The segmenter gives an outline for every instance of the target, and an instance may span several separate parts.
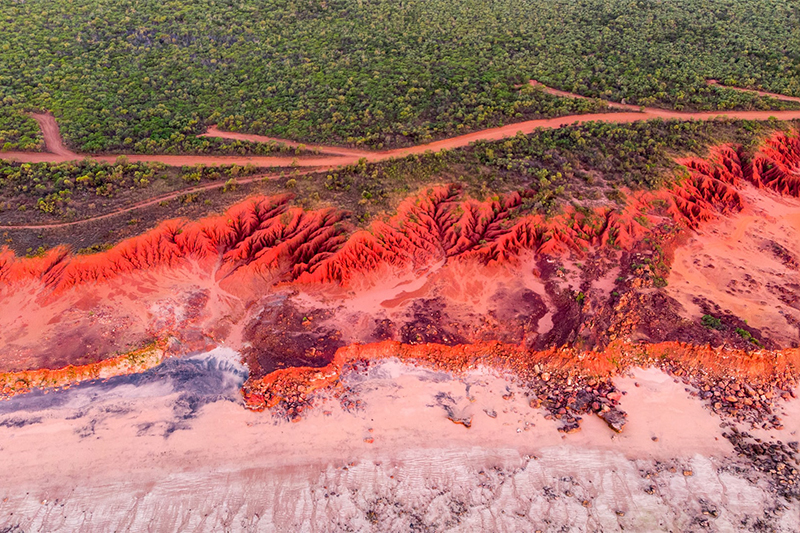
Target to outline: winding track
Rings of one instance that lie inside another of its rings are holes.
[[[53,229],[73,226],[79,224],[107,219],[122,214],[154,205],[161,202],[171,200],[188,194],[221,188],[225,183],[215,182],[207,184],[177,191],[154,197],[132,204],[126,207],[93,217],[69,222],[32,225],[0,225],[0,230],[15,229]],[[260,175],[242,179],[237,179],[237,184],[245,184],[267,179],[276,179],[280,174],[270,174],[268,175]]]
[[[545,85],[535,80],[529,80],[529,85],[533,87],[538,88],[544,92],[555,96],[583,100],[592,100],[592,98],[552,88]],[[606,101],[607,107],[614,109],[618,109],[636,112],[640,112],[643,107],[634,105],[614,102]]]
[[[737,90],[735,91],[755,93],[760,96],[768,97],[785,101],[800,102],[800,97],[789,96],[765,91],[729,86],[721,84],[718,80],[710,79],[706,81],[710,85],[714,85],[726,89]]]
[[[300,143],[258,135],[222,131],[213,126],[200,136],[259,142],[279,142],[291,147],[298,147],[302,144],[304,148],[324,154],[318,157],[300,158],[280,156],[250,156],[158,155],[125,154],[130,162],[159,162],[171,166],[214,165],[297,166],[306,168],[309,172],[329,170],[337,167],[355,163],[364,158],[371,163],[413,155],[463,147],[478,141],[489,141],[512,137],[518,133],[529,134],[539,128],[559,128],[567,125],[591,122],[624,123],[653,119],[708,120],[727,118],[750,120],[765,120],[771,117],[781,120],[800,120],[800,110],[775,111],[684,112],[653,108],[642,108],[628,104],[605,102],[608,106],[621,112],[574,115],[545,119],[537,119],[479,131],[451,138],[411,147],[379,151],[371,151]],[[84,158],[102,162],[114,162],[119,155],[82,156],[68,150],[63,144],[55,118],[48,114],[34,114],[33,117],[40,125],[48,152],[0,152],[0,158],[21,162],[66,162]],[[61,223],[33,225],[0,225],[0,229],[36,229],[61,228],[109,218],[189,194],[224,187],[224,182],[216,182],[174,192],[139,202],[96,217]],[[550,94],[558,96],[582,99],[587,97],[550,88],[531,79],[530,84]],[[279,177],[275,174],[258,176],[237,180],[242,184]],[[800,98],[755,91],[759,94],[789,101],[800,101]]]

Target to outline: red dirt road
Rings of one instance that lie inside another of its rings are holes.
[[[752,120],[766,120],[771,117],[781,120],[791,120],[800,119],[800,110],[784,111],[745,111],[723,112],[716,111],[687,113],[646,107],[644,111],[612,113],[601,113],[565,116],[547,119],[537,119],[478,131],[460,136],[411,147],[371,152],[354,150],[355,155],[348,157],[299,160],[301,165],[306,164],[310,166],[324,166],[328,160],[340,161],[339,164],[347,164],[355,162],[362,157],[371,162],[375,162],[411,155],[463,147],[475,142],[484,140],[489,141],[512,137],[518,133],[529,134],[539,128],[557,128],[573,124],[581,124],[589,122],[627,123],[658,118],[667,119],[696,120],[709,120],[725,118]],[[224,138],[241,139],[245,137],[252,141],[275,140],[270,138],[254,135],[233,134],[214,129],[216,136]],[[221,159],[204,156],[179,156],[184,158]],[[322,150],[332,151],[326,147],[318,147]],[[140,156],[146,158],[165,156]],[[625,106],[639,110],[637,106]]]
[[[120,155],[124,155],[130,162],[157,162],[172,166],[192,166],[201,164],[209,166],[226,165],[236,165],[243,166],[250,164],[260,167],[279,167],[283,166],[310,167],[322,167],[333,168],[357,161],[358,157],[348,156],[327,156],[308,158],[300,158],[285,156],[223,156],[201,155],[159,155],[135,154],[103,155],[95,156],[68,152],[72,155],[66,155],[44,152],[23,152],[12,151],[8,152],[0,152],[0,159],[26,163],[39,163],[43,162],[58,163],[86,159],[102,162],[114,163]]]
[[[361,159],[373,162],[463,147],[478,141],[492,141],[515,136],[519,133],[529,134],[540,128],[557,128],[573,124],[592,122],[625,123],[654,119],[709,120],[725,118],[752,120],[766,120],[773,117],[779,120],[800,120],[800,110],[776,111],[683,112],[653,108],[640,108],[636,106],[607,102],[610,107],[626,110],[622,112],[574,115],[545,119],[538,119],[482,130],[451,138],[411,147],[379,151],[372,151],[304,144],[306,148],[324,153],[318,157],[256,156],[160,155],[126,154],[130,162],[159,162],[170,166],[219,165],[291,166],[303,167],[309,170],[325,170],[355,163]],[[22,162],[67,162],[83,157],[97,161],[113,163],[119,155],[94,156],[75,154],[64,147],[54,116],[47,114],[32,115],[42,128],[48,153],[24,152],[0,152],[0,158]],[[111,217],[189,193],[223,187],[225,183],[219,182],[179,191],[145,201],[90,219],[47,225],[0,226],[4,229],[58,228]],[[221,131],[213,126],[202,136],[262,142],[278,142],[297,148],[301,143],[257,135]],[[573,98],[586,97],[549,88],[532,80],[531,84],[555,95]],[[245,183],[276,176],[259,176],[238,181]],[[794,97],[781,97],[788,100]]]
[[[341,147],[308,144],[271,137],[254,134],[250,134],[234,132],[228,132],[220,130],[215,126],[210,126],[206,132],[199,137],[214,137],[235,140],[249,141],[263,143],[276,142],[294,148],[303,147],[308,150],[318,152],[324,154],[330,154],[354,157],[365,157],[372,153],[368,151]]]
[[[57,156],[75,159],[80,156],[66,148],[63,144],[58,125],[53,115],[43,113],[39,114],[33,112],[30,116],[39,124],[44,139],[47,152]]]
[[[106,219],[121,214],[157,204],[157,203],[174,199],[184,195],[220,188],[226,184],[219,182],[215,182],[173,192],[144,200],[111,212],[91,218],[68,222],[47,224],[27,225],[0,225],[1,229],[50,229],[66,227],[86,222]],[[274,179],[280,176],[277,174],[272,175],[263,175],[248,177],[250,178],[237,179],[237,184],[246,184],[261,180]]]
[[[362,158],[375,162],[433,151],[463,147],[480,140],[497,140],[513,136],[518,133],[529,134],[539,128],[556,128],[568,125],[592,122],[627,123],[651,119],[708,120],[726,117],[736,119],[765,120],[771,117],[781,120],[791,120],[800,119],[800,110],[774,111],[683,112],[654,108],[640,108],[636,106],[607,102],[610,106],[628,111],[616,113],[601,113],[574,115],[545,119],[536,119],[478,131],[451,138],[411,147],[379,151],[371,151],[315,145],[305,145],[307,149],[316,150],[326,154],[319,157],[297,158],[285,156],[241,156],[125,154],[130,162],[159,162],[172,166],[250,164],[262,167],[277,166],[324,167],[332,168],[354,163]],[[97,161],[114,162],[119,155],[107,155],[95,156],[74,154],[63,146],[54,118],[50,115],[35,115],[36,120],[42,124],[48,153],[24,152],[10,152],[0,153],[0,158],[22,162],[65,162],[83,157]],[[301,143],[257,135],[221,131],[212,126],[203,136],[263,142],[280,142],[297,148]],[[544,87],[548,93],[575,98],[586,98],[581,96]],[[542,87],[538,82],[530,82]]]
[[[544,92],[555,96],[569,98],[585,100],[592,100],[591,98],[568,92],[548,87],[541,83],[535,80],[530,80],[529,84],[534,87],[540,88]],[[607,106],[610,108],[638,112],[641,110],[641,106],[606,101]]]
[[[709,85],[715,85],[722,88],[745,92],[755,93],[761,96],[774,98],[779,100],[796,102],[800,102],[800,97],[787,96],[787,95],[752,89],[748,89],[724,85],[713,79],[706,80]]]

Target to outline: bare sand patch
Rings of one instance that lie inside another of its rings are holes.
[[[686,244],[677,248],[668,281],[668,292],[682,304],[689,317],[699,318],[703,314],[697,298],[702,297],[720,306],[721,310],[738,316],[754,327],[762,330],[785,347],[796,347],[800,341],[800,241],[800,201],[748,186],[741,190],[747,206],[741,213],[723,217],[702,227],[692,235]]]
[[[622,436],[589,420],[580,434],[562,435],[542,411],[530,408],[522,390],[495,372],[480,368],[460,378],[389,361],[347,377],[349,387],[362,401],[361,408],[349,412],[329,397],[298,424],[247,411],[225,396],[237,387],[236,353],[217,350],[206,356],[234,365],[200,363],[200,367],[232,376],[217,389],[223,401],[208,401],[202,373],[187,382],[179,371],[156,381],[97,384],[5,405],[0,416],[0,446],[3,452],[0,523],[53,531],[127,529],[257,530],[332,531],[407,531],[410,523],[440,531],[531,530],[565,526],[574,531],[611,530],[656,531],[689,530],[703,520],[718,530],[742,530],[764,519],[779,532],[800,528],[800,518],[792,508],[772,515],[768,510],[778,503],[764,478],[739,470],[713,416],[669,377],[656,370],[637,370],[632,377],[617,379],[627,393],[622,402],[633,418]],[[453,423],[447,410],[472,418],[471,427]],[[187,394],[201,407],[187,414]]]

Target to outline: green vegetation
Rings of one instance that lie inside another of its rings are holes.
[[[676,157],[694,154],[705,157],[707,146],[733,142],[751,150],[776,129],[800,126],[796,123],[736,121],[687,122],[655,120],[631,124],[588,123],[491,142],[483,142],[464,148],[373,163],[365,161],[323,172],[304,174],[301,168],[265,169],[238,166],[173,168],[158,164],[131,164],[121,155],[114,164],[85,161],[63,164],[25,164],[0,161],[0,217],[5,225],[31,225],[91,218],[147,200],[170,195],[150,207],[82,226],[79,231],[6,230],[1,237],[18,252],[66,243],[78,249],[115,242],[141,232],[167,218],[181,217],[196,218],[219,212],[251,194],[292,194],[299,205],[308,208],[333,207],[349,211],[354,224],[365,226],[374,218],[395,213],[399,202],[434,184],[460,183],[470,197],[486,200],[505,192],[526,191],[525,198],[512,215],[555,214],[567,206],[591,215],[593,206],[625,201],[626,189],[658,188],[680,179],[686,171],[675,162]],[[654,245],[655,254],[630,267],[647,271],[655,286],[664,286],[668,269],[658,245]],[[263,180],[243,177],[261,172],[278,177]],[[214,183],[215,187],[201,192],[190,188]]]
[[[129,138],[124,139],[122,146],[118,146],[116,151],[152,154],[184,154],[188,153],[197,154],[241,155],[273,155],[278,154],[301,155],[308,155],[308,151],[289,147],[283,143],[273,142],[264,143],[216,138],[199,137],[175,132],[168,137],[160,138],[150,138],[134,141]]]
[[[654,120],[630,124],[589,123],[552,130],[541,129],[530,135],[520,135],[504,140],[478,143],[463,149],[419,155],[378,163],[359,163],[320,175],[288,176],[280,182],[305,205],[332,204],[352,211],[362,222],[383,211],[392,212],[398,201],[431,183],[462,183],[472,197],[484,199],[503,192],[527,190],[532,192],[520,208],[521,213],[537,212],[549,215],[570,204],[580,209],[625,200],[624,189],[648,189],[661,187],[681,177],[685,171],[675,163],[675,157],[696,154],[704,157],[707,146],[728,142],[750,146],[775,129],[786,127],[785,123],[761,123],[745,121],[688,122]],[[666,271],[662,261],[655,257],[647,266],[654,278],[663,277]]]
[[[711,315],[706,314],[703,315],[701,320],[704,327],[708,329],[721,330],[725,329],[725,328],[720,319]]]
[[[110,249],[114,246],[108,243],[101,244],[96,244],[91,246],[76,250],[75,254],[82,255],[88,255],[97,253],[105,251]]]
[[[37,151],[42,149],[44,145],[40,129],[36,121],[29,117],[16,112],[9,107],[0,106],[0,154],[4,151],[22,150],[29,151]]]
[[[0,161],[0,212],[7,210],[25,211],[32,210],[67,219],[76,218],[74,202],[90,202],[94,199],[117,198],[139,189],[145,189],[160,181],[180,178],[180,183],[191,185],[201,181],[234,180],[238,176],[246,176],[255,173],[257,169],[251,166],[240,166],[208,167],[200,166],[177,169],[156,163],[130,163],[121,155],[115,164],[93,162],[88,160],[57,164],[45,163],[16,163]]]
[[[742,328],[736,328],[735,331],[741,338],[763,349],[763,344],[759,340],[752,336],[750,332]]]
[[[720,136],[742,142],[755,138],[756,132],[765,128],[761,123],[739,121],[726,124],[699,121],[653,120],[631,124],[593,123],[556,129],[542,129],[530,136],[518,135],[505,141],[476,143],[472,152],[482,164],[498,170],[526,175],[530,182],[546,186],[565,181],[565,176],[583,182],[587,188],[598,188],[597,180],[609,183],[615,187],[652,188],[659,187],[668,176],[663,169],[674,166],[674,156],[678,153],[702,152],[706,146],[713,144]]]
[[[625,201],[624,189],[658,188],[682,176],[683,170],[674,162],[677,155],[704,154],[705,147],[727,141],[748,146],[777,128],[785,128],[788,124],[735,121],[688,122],[656,120],[629,124],[589,123],[552,130],[547,129],[498,141],[485,141],[457,150],[429,153],[376,163],[360,162],[319,174],[302,174],[300,169],[285,169],[280,178],[261,185],[265,195],[291,191],[304,206],[333,205],[351,211],[362,224],[378,213],[392,211],[397,202],[424,186],[436,183],[462,183],[475,198],[487,198],[500,193],[524,189],[530,192],[519,211],[552,214],[569,204],[580,210],[602,203]],[[100,214],[97,210],[80,207],[100,200],[108,210],[115,205],[209,182],[218,182],[227,194],[242,188],[236,180],[264,170],[252,166],[194,167],[171,168],[159,163],[131,163],[122,155],[112,164],[87,160],[68,163],[17,163],[0,160],[0,209],[7,220],[75,219]],[[650,269],[656,285],[665,283],[661,261],[655,258],[640,267]],[[199,198],[188,194],[180,203],[195,203]]]
[[[213,122],[225,128],[326,143],[348,143],[377,147],[415,144],[438,137],[530,118],[597,110],[597,102],[556,98],[532,89],[515,87],[533,77],[551,86],[594,97],[686,109],[764,108],[788,105],[706,85],[706,77],[734,85],[761,86],[771,91],[800,95],[800,13],[794,0],[673,0],[669,1],[607,0],[261,0],[8,0],[0,3],[0,100],[4,117],[35,109],[49,109],[57,116],[67,143],[78,151],[200,151],[213,148],[188,139]],[[30,122],[16,117],[10,143],[30,148]],[[6,130],[8,119],[0,118],[0,131]]]

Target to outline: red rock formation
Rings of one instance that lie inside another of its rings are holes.
[[[573,350],[569,348],[554,349],[541,352],[529,351],[519,346],[494,342],[483,342],[450,346],[429,343],[412,345],[393,341],[385,341],[366,345],[355,344],[338,349],[330,364],[322,368],[298,367],[279,370],[271,373],[260,379],[251,379],[244,385],[244,395],[249,407],[254,409],[271,408],[290,397],[306,396],[315,391],[328,388],[337,384],[345,364],[359,361],[364,362],[393,358],[435,369],[457,373],[479,366],[485,366],[501,370],[510,370],[519,376],[529,375],[537,368],[553,373],[562,371],[575,375],[589,375],[599,377],[613,376],[614,367],[607,358],[599,357],[576,358]]]
[[[356,273],[391,267],[416,270],[437,262],[467,260],[485,263],[511,261],[526,251],[551,255],[584,253],[592,248],[633,249],[661,223],[694,228],[718,215],[740,211],[745,203],[738,189],[746,182],[796,196],[800,194],[800,141],[792,134],[778,133],[768,139],[752,159],[728,145],[715,148],[709,158],[680,160],[687,169],[686,177],[661,191],[630,193],[625,206],[590,210],[569,208],[552,217],[524,213],[527,191],[498,196],[484,201],[467,199],[457,185],[434,187],[401,203],[395,216],[354,233],[345,222],[346,213],[332,209],[305,211],[290,204],[290,196],[258,197],[233,206],[223,215],[197,221],[171,220],[140,236],[125,241],[105,252],[87,256],[74,256],[62,247],[37,258],[19,258],[7,249],[0,250],[0,289],[35,279],[50,287],[52,297],[79,284],[108,280],[119,275],[149,269],[198,265],[231,291],[248,287],[254,278],[269,284],[281,281],[309,283],[347,283]],[[394,356],[449,370],[462,370],[478,363],[527,375],[534,365],[544,365],[552,371],[577,371],[593,375],[610,375],[621,361],[667,361],[682,368],[723,371],[715,365],[732,362],[752,379],[798,366],[798,351],[787,351],[763,357],[742,352],[720,352],[686,345],[610,348],[603,352],[580,352],[565,348],[536,353],[517,346],[495,343],[461,344],[451,347],[429,344],[410,345],[390,342],[372,345],[353,345],[339,349],[329,365],[322,368],[289,368],[250,381],[244,390],[252,406],[271,405],[282,400],[284,389],[310,390],[336,382],[345,362]]]
[[[438,261],[471,258],[486,262],[511,260],[525,250],[556,256],[570,251],[580,253],[591,247],[606,246],[629,249],[647,235],[652,227],[668,216],[675,223],[693,227],[722,213],[736,212],[744,206],[737,188],[744,180],[791,195],[800,195],[800,141],[792,134],[779,133],[769,138],[749,163],[743,164],[743,156],[729,145],[716,148],[709,159],[683,159],[689,174],[675,186],[658,192],[633,194],[625,207],[577,211],[569,207],[563,214],[548,218],[538,215],[517,216],[528,192],[512,193],[481,202],[464,198],[456,185],[434,187],[402,203],[393,218],[347,236],[343,212],[331,209],[309,212],[289,205],[290,196],[251,199],[232,207],[226,214],[192,223],[182,220],[166,221],[154,230],[123,242],[105,253],[76,257],[59,247],[36,259],[17,259],[9,250],[0,251],[0,282],[39,278],[57,292],[78,283],[104,280],[122,273],[195,261],[212,270],[219,281],[234,275],[255,274],[275,280],[298,280],[302,282],[345,282],[356,273],[372,270],[381,265],[415,269]]]
[[[322,368],[300,367],[279,370],[259,379],[249,379],[242,388],[247,407],[257,410],[274,407],[282,403],[292,405],[290,416],[297,417],[315,391],[339,388],[341,374],[347,364],[365,364],[390,358],[431,368],[458,373],[480,366],[512,371],[517,377],[532,385],[534,391],[552,380],[561,381],[557,387],[575,391],[575,383],[601,381],[622,373],[632,366],[655,366],[682,377],[706,390],[708,385],[730,391],[732,387],[740,398],[723,398],[725,405],[713,404],[712,408],[724,415],[746,419],[748,409],[759,409],[771,413],[769,408],[774,388],[781,394],[788,394],[800,370],[800,349],[751,352],[674,342],[651,344],[612,343],[603,352],[585,352],[565,347],[543,351],[529,351],[515,345],[490,342],[451,346],[436,344],[406,345],[392,340],[368,345],[351,345],[339,349],[330,364]],[[735,383],[745,384],[749,389],[762,389],[764,396],[748,403],[743,401],[745,389]]]
[[[83,381],[98,379],[105,379],[115,376],[137,373],[154,367],[161,363],[165,356],[164,342],[157,342],[150,346],[121,355],[86,365],[72,365],[62,368],[0,373],[0,398],[6,398],[27,392],[34,388],[54,387],[65,388]]]
[[[670,213],[676,222],[683,222],[694,228],[702,222],[712,219],[719,213],[737,212],[743,208],[743,201],[736,187],[740,186],[744,177],[742,169],[741,155],[730,146],[723,146],[715,149],[708,160],[698,159],[680,160],[689,170],[688,177],[668,191],[672,195]]]
[[[746,170],[748,179],[758,186],[772,189],[782,194],[794,196],[800,196],[800,140],[797,136],[797,132],[785,133],[780,132],[765,141],[758,153],[756,153]]]
[[[120,274],[152,268],[177,266],[193,260],[214,271],[217,279],[221,280],[243,270],[262,275],[268,273],[273,277],[287,276],[291,278],[307,270],[339,248],[345,239],[344,228],[339,222],[344,219],[344,213],[330,209],[310,212],[289,205],[290,196],[256,198],[234,206],[224,215],[205,219],[192,223],[182,220],[171,220],[144,234],[124,241],[106,252],[85,256],[72,256],[63,248],[52,249],[42,257],[25,259],[17,258],[7,249],[0,252],[0,281],[8,284],[32,278],[40,279],[56,293],[77,284],[107,280]]]
[[[571,251],[582,252],[593,246],[611,244],[625,247],[633,245],[636,239],[646,235],[648,226],[654,219],[638,212],[647,207],[637,196],[634,205],[619,210],[603,209],[592,211],[579,211],[569,208],[563,214],[549,218],[539,215],[514,216],[528,193],[513,193],[482,202],[463,199],[457,186],[432,188],[422,195],[401,204],[397,215],[388,221],[374,224],[370,230],[355,233],[341,249],[298,278],[303,282],[345,282],[356,273],[373,269],[382,264],[400,267],[415,268],[443,260],[476,259],[486,262],[511,260],[527,249],[541,254],[558,255]]]
[[[345,281],[355,273],[373,269],[382,264],[400,267],[420,267],[439,261],[457,257],[480,256],[491,254],[492,244],[512,230],[510,220],[514,209],[522,203],[522,194],[514,193],[483,202],[462,200],[458,185],[431,188],[419,196],[405,201],[399,206],[397,215],[386,222],[379,222],[373,225],[370,231],[362,231],[353,235],[343,247],[316,267],[310,268],[308,274],[300,276],[300,281],[306,282]]]

